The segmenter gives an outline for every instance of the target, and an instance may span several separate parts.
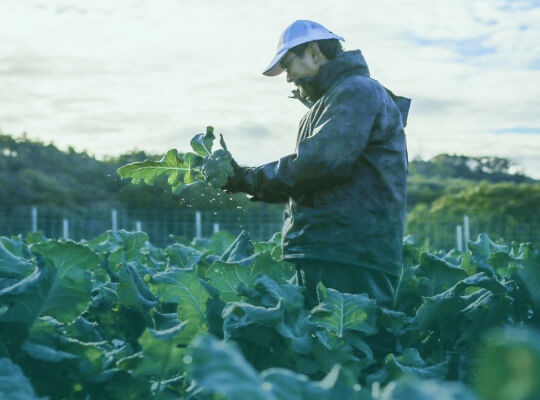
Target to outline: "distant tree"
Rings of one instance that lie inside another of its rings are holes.
[[[437,233],[447,236],[454,242],[454,226],[463,224],[463,216],[468,215],[471,221],[471,226],[477,233],[485,231],[494,238],[501,237],[506,240],[533,241],[540,243],[540,183],[523,183],[519,184],[508,182],[493,184],[483,181],[458,193],[444,195],[435,200],[430,206],[423,204],[418,204],[408,215],[406,223],[406,231],[410,233],[417,232],[417,238],[420,242],[426,239],[437,240]]]
[[[193,190],[188,189],[180,195],[174,195],[166,182],[166,177],[160,178],[154,186],[132,184],[127,180],[122,180],[116,173],[117,168],[127,163],[149,159],[159,159],[162,155],[150,154],[143,151],[134,151],[114,157],[108,157],[102,161],[98,160],[84,152],[77,152],[72,146],[65,152],[60,150],[53,144],[45,144],[41,141],[29,139],[26,135],[16,139],[8,135],[0,134],[0,206],[6,207],[40,205],[67,207],[88,207],[92,206],[142,208],[174,208],[189,207],[195,209],[208,209],[246,207],[261,207],[261,203],[252,203],[242,194],[229,195],[219,190],[208,188]]]
[[[440,154],[427,161],[417,160],[410,161],[409,172],[414,175],[420,175],[426,177],[455,178],[479,181],[484,180],[495,183],[498,182],[514,182],[518,183],[527,182],[534,182],[534,179],[519,173],[511,173],[510,170],[513,165],[511,161],[505,158],[493,156],[474,157],[462,155],[458,155]]]

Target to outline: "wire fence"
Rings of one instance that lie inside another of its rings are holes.
[[[246,229],[254,240],[268,240],[276,232],[280,231],[283,223],[283,212],[278,209],[226,210],[150,209],[73,209],[46,207],[17,207],[13,208],[0,208],[0,236],[24,235],[33,231],[41,231],[48,238],[68,238],[78,241],[82,239],[91,239],[108,230],[124,229],[130,231],[143,231],[148,233],[151,243],[162,248],[170,243],[170,235],[181,236],[191,240],[196,237],[208,237],[215,232],[224,230],[236,235],[242,230]],[[528,213],[519,218],[502,215],[488,218],[477,218],[473,215],[460,217],[447,217],[427,218],[423,223],[406,224],[405,235],[412,235],[416,243],[425,247],[449,250],[453,248],[465,249],[468,239],[475,239],[479,233],[486,232],[492,240],[503,240],[507,243],[513,242],[532,242],[535,246],[540,247],[540,214]]]
[[[269,239],[275,232],[280,231],[283,221],[283,211],[271,209],[237,210],[216,210],[156,209],[71,209],[47,207],[18,207],[14,208],[0,208],[0,236],[24,235],[30,232],[41,231],[48,238],[68,238],[78,241],[82,239],[91,239],[108,230],[124,229],[130,231],[145,231],[154,245],[162,247],[168,244],[170,235],[181,236],[191,240],[196,237],[208,237],[215,232],[224,230],[236,235],[245,229],[249,232],[252,238],[260,241]]]
[[[467,240],[476,240],[479,233],[487,233],[490,239],[495,242],[503,241],[506,245],[514,241],[518,243],[531,242],[536,248],[540,248],[540,210],[534,213],[526,212],[519,216],[509,215],[477,216],[473,215],[428,217],[420,222],[416,221],[406,225],[405,233],[411,235],[417,244],[429,249],[457,249],[461,251],[467,248]]]

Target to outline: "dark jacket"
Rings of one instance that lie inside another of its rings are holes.
[[[253,168],[242,168],[241,190],[252,195],[258,200],[269,202],[286,202],[285,219],[282,231],[282,243],[284,260],[313,259],[330,262],[337,261],[394,275],[398,274],[401,262],[402,245],[406,200],[407,151],[404,131],[410,100],[395,96],[376,81],[370,78],[368,68],[360,51],[350,51],[342,53],[322,66],[319,75],[319,83],[324,93],[311,107],[300,123],[295,153],[284,157],[277,161]]]

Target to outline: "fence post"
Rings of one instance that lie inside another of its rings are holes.
[[[457,247],[458,251],[463,252],[463,242],[462,227],[461,225],[457,225],[456,228],[456,237]]]
[[[68,220],[64,218],[63,221],[63,238],[65,239],[69,239],[69,222]]]
[[[37,222],[38,214],[37,208],[36,206],[32,206],[32,232],[37,232],[38,228],[38,220]]]
[[[470,235],[469,218],[466,214],[464,217],[464,235],[465,247],[467,247],[470,239]]]
[[[136,223],[136,230],[137,232],[141,232],[142,230],[142,224],[140,220],[137,220]]]
[[[220,229],[219,224],[220,223],[215,222],[217,223],[214,223],[213,227],[213,231],[214,233],[218,233]]]
[[[195,237],[199,237],[198,238],[202,237],[202,226],[201,213],[200,211],[196,211],[195,219],[197,220],[195,221],[196,227],[196,233]]]
[[[117,216],[117,211],[116,209],[112,209],[111,213],[112,225],[112,229],[113,231],[117,231],[118,229],[117,222],[118,214]]]

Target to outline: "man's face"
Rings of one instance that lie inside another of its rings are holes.
[[[285,71],[287,75],[287,81],[292,82],[297,79],[315,77],[319,72],[320,65],[324,62],[321,58],[320,51],[318,53],[313,47],[308,46],[300,57],[294,53],[289,51],[280,63],[281,66]],[[306,96],[302,91],[302,87],[300,86],[301,95]]]

